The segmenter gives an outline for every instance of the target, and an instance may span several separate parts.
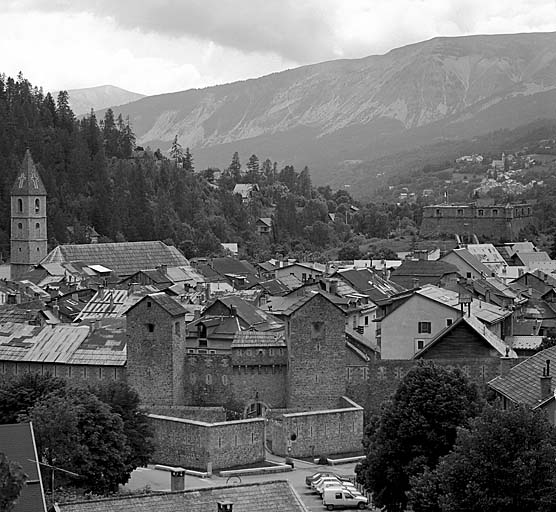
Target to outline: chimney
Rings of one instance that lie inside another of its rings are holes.
[[[165,275],[167,274],[167,265],[165,264],[161,264],[157,269]]]
[[[185,469],[177,467],[172,469],[171,474],[171,491],[185,491]]]
[[[196,308],[193,313],[194,313],[194,320],[198,320],[201,316],[201,310]]]
[[[103,285],[99,285],[98,289],[98,293],[99,299],[103,299],[104,295],[104,287]]]
[[[52,309],[53,309],[53,313],[55,317],[59,319],[59,314],[60,308],[57,302],[57,300]]]
[[[418,278],[414,278],[412,279],[413,287],[414,288],[418,288],[419,286],[419,280]]]
[[[338,290],[338,281],[334,279],[332,280],[330,280],[330,293],[336,295]]]
[[[509,357],[509,349],[510,348],[506,347],[505,354],[506,355],[500,358],[499,370],[500,376],[504,377],[508,375],[510,371],[510,370],[514,365],[514,359]]]
[[[217,502],[217,512],[233,512],[233,503],[229,501],[221,501]]]
[[[541,400],[548,398],[552,393],[552,389],[551,382],[552,378],[550,374],[550,360],[546,360],[546,366],[543,370],[543,374],[540,378]]]

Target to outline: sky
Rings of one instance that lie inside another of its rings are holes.
[[[556,31],[556,0],[0,0],[0,73],[15,77],[19,71],[34,84],[50,91],[91,87],[108,84],[148,95],[203,87],[256,77],[302,65],[342,58],[356,58],[385,53],[394,48],[439,36],[551,31]]]

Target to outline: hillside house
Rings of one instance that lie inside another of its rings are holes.
[[[255,193],[259,191],[259,188],[257,184],[246,183],[244,184],[236,184],[233,190],[233,194],[237,194],[240,195],[243,203],[247,203],[253,198]]]
[[[258,235],[263,235],[268,236],[272,235],[272,219],[268,217],[264,217],[266,218],[258,218],[255,224],[256,229]]]

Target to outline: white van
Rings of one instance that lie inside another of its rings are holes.
[[[339,488],[325,488],[323,494],[323,504],[328,510],[332,510],[336,508],[354,508],[363,509],[367,508],[368,501],[367,498],[361,495],[356,495],[347,490]]]

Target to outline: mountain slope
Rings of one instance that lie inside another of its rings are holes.
[[[556,33],[525,34],[439,38],[393,50],[386,54],[354,60],[341,60],[301,67],[251,80],[197,90],[147,97],[116,109],[130,118],[139,142],[166,150],[177,133],[181,145],[192,148],[198,167],[227,164],[237,149],[245,160],[252,153],[275,160],[311,166],[314,181],[341,184],[344,175],[336,170],[348,160],[368,160],[447,137],[463,137],[527,123],[537,118],[556,116],[553,106],[556,95]]]
[[[79,89],[68,90],[70,106],[76,115],[87,114],[92,108],[96,111],[116,105],[122,105],[139,99],[145,97],[145,95],[129,91],[110,85],[104,85],[95,87]],[[58,91],[52,93],[53,97],[56,98]]]

